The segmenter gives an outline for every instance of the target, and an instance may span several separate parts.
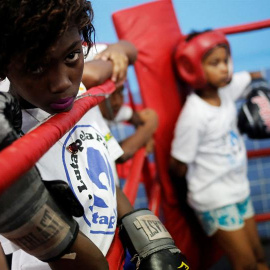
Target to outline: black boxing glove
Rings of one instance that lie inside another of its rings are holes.
[[[270,91],[269,84],[263,79],[256,79],[252,81],[249,87],[251,87],[249,95],[247,97],[246,102],[242,106],[239,111],[238,118],[238,127],[241,133],[245,133],[250,138],[255,139],[259,139],[270,138]]]
[[[52,181],[43,181],[44,184],[50,194],[58,205],[65,211],[72,216],[77,217],[82,217],[84,213],[84,209],[76,197],[67,183],[61,180],[56,180]]]
[[[51,196],[45,186],[36,167],[34,167],[23,175],[13,184],[0,195],[0,233],[6,238],[17,245],[26,252],[44,261],[49,261],[57,259],[66,255],[77,236],[79,228],[77,223],[68,212],[62,209]],[[8,93],[0,93],[0,123],[1,127],[0,138],[0,149],[4,148],[18,138],[18,134],[21,126],[21,113],[19,105],[15,98]],[[16,130],[12,127],[15,126]]]
[[[22,119],[22,115],[18,100],[11,95],[11,94],[4,92],[0,92],[0,123],[1,127],[0,132],[0,151],[4,148],[9,145],[15,140],[18,138],[21,131]]]
[[[185,270],[189,269],[186,258],[175,245],[173,239],[160,220],[148,209],[139,209],[127,214],[121,218],[120,223],[119,232],[123,245],[127,247],[132,257],[131,261],[133,261],[136,265],[136,269],[145,270],[173,270],[178,268]]]

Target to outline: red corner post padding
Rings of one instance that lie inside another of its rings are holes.
[[[115,234],[114,239],[106,256],[109,266],[110,269],[115,270],[123,269],[124,262],[125,256],[125,251],[123,247],[122,243],[119,236],[119,230],[117,227]]]
[[[143,101],[145,106],[155,109],[159,117],[159,127],[156,133],[155,142],[157,168],[161,184],[162,196],[162,207],[165,225],[172,235],[177,245],[186,255],[190,263],[191,269],[207,269],[201,265],[208,260],[213,261],[214,250],[210,250],[210,243],[201,232],[200,234],[187,219],[184,213],[179,210],[177,198],[171,183],[168,172],[168,164],[170,152],[170,147],[173,136],[174,126],[181,108],[183,98],[178,90],[173,68],[172,55],[175,46],[182,36],[174,11],[171,0],[160,0],[119,11],[113,14],[113,20],[119,39],[125,39],[133,43],[138,48],[138,59],[135,64],[135,69]]]

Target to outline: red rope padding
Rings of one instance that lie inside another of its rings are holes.
[[[268,156],[270,156],[270,148],[266,148],[264,149],[252,150],[248,151],[248,153],[247,154],[249,159],[254,158],[260,158]]]
[[[17,140],[8,147],[1,151],[0,156],[0,193],[2,192],[18,179],[22,175],[35,165],[36,162],[67,132],[75,125],[88,110],[102,101],[106,97],[102,96],[90,97],[90,96],[79,99],[75,102],[73,107],[70,111],[57,114],[32,131]],[[92,94],[111,94],[115,89],[115,84],[109,80],[101,85],[90,89],[83,95]]]
[[[149,199],[149,209],[157,216],[159,216],[159,213],[161,201],[161,187],[159,183],[155,182],[155,183],[152,188],[152,193],[150,198]]]
[[[218,28],[214,30],[218,30],[224,33],[225,34],[236,34],[238,33],[252,31],[261,29],[270,27],[270,19],[265,20],[256,22],[239,25],[228,27]]]
[[[256,22],[249,23],[238,25],[225,27],[213,29],[215,30],[223,32],[226,35],[231,34],[235,34],[239,33],[252,31],[261,29],[268,28],[270,27],[270,19],[266,19],[268,20],[264,20]],[[186,34],[185,36],[187,36]]]
[[[128,198],[132,205],[135,203],[135,200],[137,196],[137,193],[142,174],[142,171],[143,165],[145,161],[146,151],[144,147],[140,149],[135,153],[133,160],[129,175],[126,181],[123,191]]]
[[[270,220],[270,213],[264,213],[260,214],[256,214],[255,217],[255,221],[258,222],[265,222]]]
[[[123,247],[122,243],[119,236],[119,228],[117,228],[115,234],[114,239],[106,256],[107,262],[108,260],[109,268],[112,270],[118,270],[123,269],[123,267],[125,256],[125,251]]]

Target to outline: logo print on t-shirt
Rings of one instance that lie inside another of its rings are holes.
[[[115,193],[115,189],[113,175],[111,167],[109,164],[107,158],[105,163],[105,161],[99,152],[99,151],[91,147],[90,146],[87,150],[88,169],[87,167],[86,169],[87,173],[92,181],[100,190],[104,190],[104,193],[109,192],[109,189],[112,190],[113,194]],[[103,208],[108,208],[107,202],[106,202],[101,198],[98,195],[97,197],[94,193],[94,206],[95,206]],[[89,209],[93,210],[93,206]]]
[[[98,150],[91,147],[87,148],[87,154],[88,168],[85,169],[90,179],[93,183],[99,190],[99,194],[103,195],[102,197],[98,195],[94,194],[94,200],[93,204],[89,208],[93,214],[92,215],[92,219],[90,222],[93,226],[94,224],[106,227],[105,231],[99,230],[91,229],[91,233],[110,233],[110,230],[114,229],[114,227],[116,220],[116,216],[114,215],[110,216],[106,215],[106,210],[112,202],[109,200],[113,197],[109,193],[115,194],[115,188],[113,175],[111,167],[105,155],[105,160]]]
[[[93,127],[84,125],[85,126],[75,126],[65,141],[65,146],[70,144],[71,136],[73,136],[72,140],[80,146],[77,153],[70,153],[64,147],[62,152],[63,156],[63,161],[68,181],[75,194],[83,206],[85,211],[83,218],[88,227],[90,234],[114,234],[117,214],[116,213],[115,186],[113,172],[109,160],[106,142],[102,135]]]
[[[230,164],[237,165],[239,162],[239,155],[241,152],[241,144],[239,136],[235,131],[231,130],[228,135],[229,139],[229,146],[231,150],[231,154],[229,155],[228,156]]]
[[[232,149],[234,154],[236,155],[241,149],[241,145],[239,140],[239,136],[238,135],[235,131],[231,130],[230,133],[230,140]]]

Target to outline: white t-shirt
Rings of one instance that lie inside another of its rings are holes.
[[[84,208],[85,212],[84,217],[76,219],[79,224],[81,231],[106,255],[114,236],[117,220],[117,211],[115,181],[117,181],[117,175],[114,161],[124,153],[114,137],[110,136],[110,132],[97,105],[85,114],[79,122],[67,133],[38,161],[37,166],[44,180],[63,180],[67,182],[72,189]],[[51,269],[48,265],[27,254],[21,250],[13,254],[12,270],[27,269]],[[23,112],[23,131],[27,132],[49,116],[47,113],[39,109],[31,109]],[[65,148],[75,141],[79,142],[80,147],[77,154],[72,154]],[[4,241],[2,237],[1,241],[6,254],[16,249],[15,245],[10,245],[10,241]]]
[[[119,122],[128,121],[132,118],[133,112],[132,108],[126,105],[122,105],[114,119],[115,122]]]
[[[96,55],[101,52],[105,50],[108,46],[107,44],[103,43],[97,43],[95,44],[91,47],[87,56],[84,61],[86,62],[89,61],[93,60]]]
[[[0,91],[3,92],[8,92],[9,90],[10,83],[8,79],[6,78],[5,80],[1,81],[0,82]]]
[[[221,106],[218,107],[210,105],[194,93],[189,95],[176,124],[173,142],[172,143],[171,155],[176,159],[188,165],[187,179],[188,187],[188,203],[195,209],[199,211],[206,211],[220,207],[243,200],[250,192],[249,183],[247,177],[247,170],[246,149],[242,138],[239,133],[237,126],[237,110],[234,102],[243,94],[247,86],[251,82],[251,78],[248,72],[241,72],[234,75],[230,84],[218,90],[221,100]]]
[[[122,122],[128,121],[132,118],[133,112],[132,108],[124,104],[121,107],[116,115],[113,120],[109,120],[105,118],[104,119],[108,126],[110,127]]]

